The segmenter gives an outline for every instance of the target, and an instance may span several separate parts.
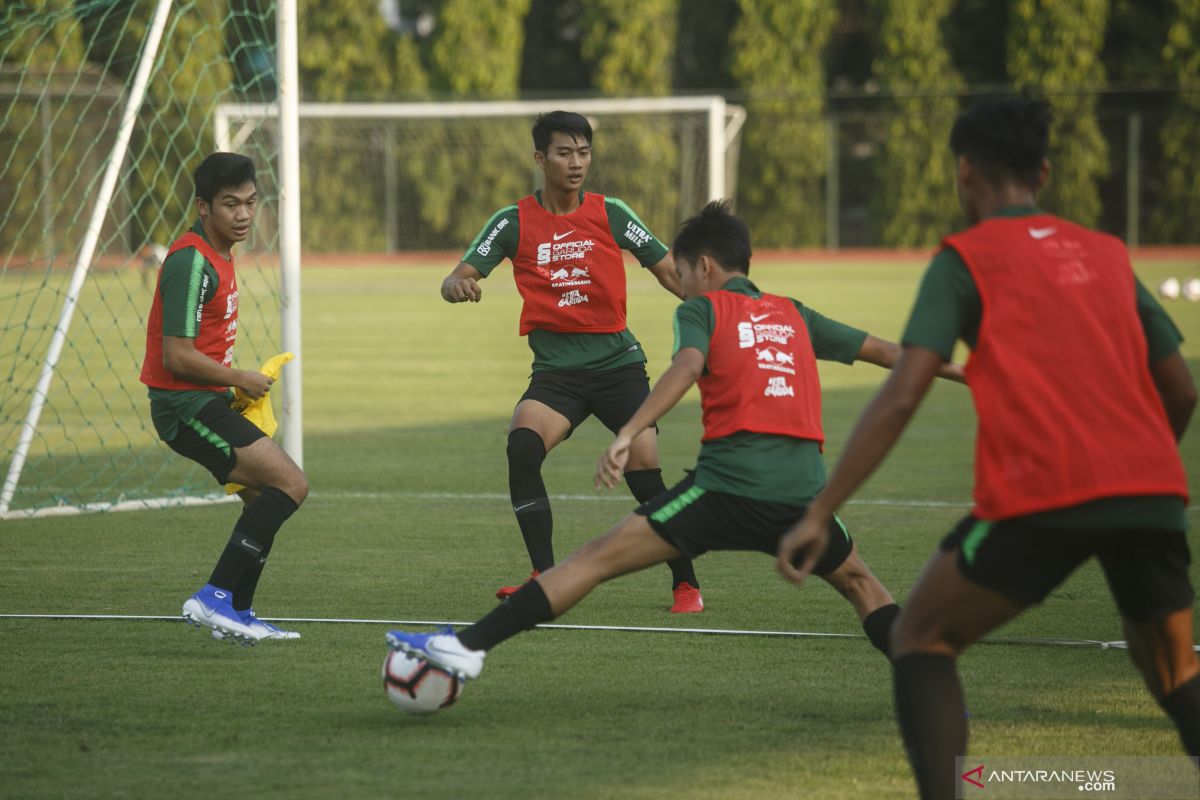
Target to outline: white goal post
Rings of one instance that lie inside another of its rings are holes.
[[[306,247],[346,252],[379,252],[447,250],[463,247],[491,212],[538,186],[530,157],[529,126],[537,114],[559,108],[587,116],[596,130],[597,153],[588,187],[629,201],[654,229],[669,230],[708,201],[735,195],[737,156],[745,111],[720,96],[685,96],[456,102],[301,103],[298,108],[305,184],[310,188],[305,213],[322,218],[340,216],[339,222],[326,225],[321,240],[306,240]],[[273,103],[219,105],[213,119],[215,142],[220,149],[233,150],[272,125],[277,111]],[[315,186],[331,187],[332,196],[320,197],[310,190]],[[349,230],[351,216],[359,217],[360,228]],[[449,173],[454,186],[444,184]]]
[[[154,277],[167,243],[192,223],[190,171],[210,149],[205,143],[147,132],[147,123],[192,129],[197,115],[235,96],[229,58],[220,42],[239,19],[234,13],[211,19],[167,0],[157,0],[150,15],[132,3],[108,14],[66,3],[47,12],[18,8],[0,20],[0,136],[15,149],[6,163],[0,163],[0,308],[0,344],[9,391],[0,400],[0,450],[7,463],[0,491],[0,520],[86,512],[170,507],[225,500],[198,467],[181,466],[152,431],[144,388],[137,380]],[[239,343],[239,362],[245,366],[281,349],[300,355],[299,320],[300,197],[297,122],[297,0],[274,0],[278,97],[273,106],[278,135],[268,144],[256,138],[260,186],[269,187],[272,223],[248,244],[238,270],[258,299],[243,303],[245,320],[255,331]],[[302,462],[301,367],[295,361],[284,370],[281,443],[297,463]],[[99,48],[85,49],[89,25],[105,26],[104,44],[112,50],[97,62]],[[211,47],[203,52],[182,46],[183,39],[201,37]],[[172,94],[175,85],[193,87],[190,96]],[[136,69],[126,75],[122,65],[136,55]]]

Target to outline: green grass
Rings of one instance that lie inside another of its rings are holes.
[[[455,707],[430,719],[404,717],[386,701],[379,680],[385,624],[298,624],[302,641],[231,648],[175,622],[0,620],[0,797],[296,797],[660,798],[905,797],[914,792],[892,716],[888,667],[863,639],[806,639],[539,630],[501,645]],[[488,280],[482,305],[446,306],[436,296],[443,265],[426,268],[331,268],[306,270],[304,303],[305,451],[313,495],[281,533],[256,604],[266,617],[472,620],[491,608],[494,588],[529,570],[508,505],[503,451],[508,414],[527,381],[529,354],[516,334],[517,298],[508,275]],[[223,507],[0,522],[0,612],[170,615],[206,576],[237,511]],[[1174,733],[1120,650],[984,643],[960,662],[972,720],[971,751],[999,755],[1147,755],[1179,752]],[[875,573],[902,599],[926,559],[969,501],[974,417],[965,388],[938,385],[897,451],[860,494],[861,500],[937,501],[959,507],[851,504],[842,515]],[[850,607],[818,581],[798,591],[782,582],[762,555],[718,553],[697,562],[708,608],[702,618],[670,619],[665,567],[607,583],[561,620],[566,623],[859,633]],[[920,272],[919,264],[763,265],[754,275],[763,288],[800,297],[822,312],[890,339],[898,336]],[[561,555],[606,529],[634,504],[624,493],[594,494],[589,476],[609,434],[591,420],[547,460],[548,491],[590,498],[555,502],[557,552]],[[1039,607],[996,634],[1003,637],[1122,638],[1099,570],[1087,565]],[[822,366],[830,462],[884,374],[869,366]],[[670,299],[640,273],[631,280],[631,325],[652,356],[651,374],[664,370],[670,347]],[[700,421],[694,393],[662,423],[662,458],[669,483],[694,461]],[[1188,342],[1185,354],[1200,356],[1200,304],[1169,305]],[[1188,273],[1184,263],[1142,266],[1145,282]],[[1200,462],[1196,435],[1183,448],[1193,473]]]

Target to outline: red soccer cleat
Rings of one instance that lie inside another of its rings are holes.
[[[704,611],[704,605],[702,597],[698,588],[692,586],[685,580],[673,589],[674,602],[669,613],[698,613]]]
[[[497,599],[502,601],[505,600],[520,589],[524,584],[516,586],[506,586],[502,587],[496,591],[495,595]],[[528,580],[532,580],[538,577],[541,573],[537,570],[533,570]]]

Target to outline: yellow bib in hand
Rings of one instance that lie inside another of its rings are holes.
[[[239,388],[234,388],[235,399],[230,406],[259,428],[268,436],[272,436],[278,428],[278,422],[275,418],[269,392],[258,399],[251,399]],[[295,358],[294,353],[284,352],[270,358],[260,367],[259,372],[278,383],[283,365]],[[225,486],[226,494],[233,494],[246,488],[238,484],[230,483]]]

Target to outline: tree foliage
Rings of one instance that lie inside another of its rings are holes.
[[[890,246],[923,247],[937,242],[940,237],[956,227],[961,217],[954,193],[954,162],[947,145],[948,132],[958,109],[957,95],[966,87],[956,72],[943,43],[939,24],[952,7],[952,0],[893,0],[881,3],[882,14],[880,51],[873,67],[882,89],[895,95],[888,103],[889,114],[877,167],[877,187],[872,204],[878,243]]]
[[[589,65],[595,93],[611,97],[634,96],[662,96],[671,93],[679,4],[679,0],[593,0],[585,9],[582,20],[581,52]],[[611,117],[596,126],[596,157],[590,182],[597,189],[627,200],[659,238],[670,239],[682,216],[679,201],[679,151],[673,130],[680,118],[668,114],[643,117]]]
[[[1173,108],[1160,132],[1163,155],[1161,166],[1162,193],[1161,210],[1152,220],[1151,233],[1156,241],[1169,242],[1196,241],[1196,222],[1200,217],[1200,5],[1191,0],[1176,0],[1176,17],[1168,32],[1167,41],[1162,51],[1163,59],[1173,72],[1179,89]]]
[[[1051,136],[1051,178],[1040,200],[1046,209],[1085,225],[1096,225],[1101,213],[1099,182],[1109,174],[1108,148],[1100,130],[1096,114],[1097,92],[1105,87],[1105,69],[1100,59],[1109,8],[1108,0],[1079,0],[1070,4],[1054,0],[1013,0],[1007,36],[1009,75],[1015,86],[1043,91],[1056,114]]]
[[[748,120],[743,135],[738,209],[746,219],[759,246],[811,246],[821,244],[824,216],[822,203],[827,147],[824,116],[825,79],[820,55],[837,16],[834,0],[740,0],[741,16],[733,34],[732,73],[747,95]]]

